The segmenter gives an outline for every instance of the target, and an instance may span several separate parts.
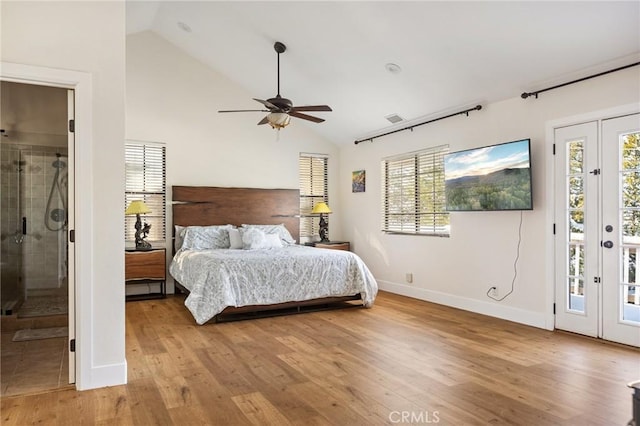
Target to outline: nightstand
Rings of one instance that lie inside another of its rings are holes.
[[[350,243],[348,242],[338,242],[330,241],[332,242],[323,243],[319,242],[315,243],[314,247],[319,248],[331,249],[338,250],[342,250],[349,251],[350,249]]]
[[[125,250],[125,285],[130,284],[150,284],[155,283],[160,285],[160,291],[156,293],[135,294],[126,296],[126,300],[137,300],[166,297],[166,253],[164,248],[143,251],[129,250]]]

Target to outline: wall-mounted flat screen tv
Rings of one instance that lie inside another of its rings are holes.
[[[446,211],[486,211],[509,210],[529,210],[533,209],[530,145],[530,139],[521,140],[446,154],[444,158],[446,205]]]

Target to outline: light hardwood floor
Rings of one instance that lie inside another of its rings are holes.
[[[0,395],[5,396],[39,392],[68,386],[68,338],[65,337],[26,341],[12,341],[16,331],[24,329],[39,329],[53,327],[66,327],[68,323],[68,315],[55,315],[20,318],[15,315],[0,317],[1,340],[0,355]]]
[[[129,385],[81,392],[69,389],[27,396],[2,398],[1,425],[48,424],[199,425],[363,425],[408,424],[474,425],[479,424],[560,425],[625,425],[631,418],[631,391],[625,384],[640,378],[640,351],[562,332],[551,332],[381,292],[373,309],[349,309],[219,324],[195,325],[180,296],[159,300],[126,303],[126,345]]]

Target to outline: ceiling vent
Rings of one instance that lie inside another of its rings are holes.
[[[400,122],[405,120],[397,114],[392,114],[384,117],[391,123],[394,124]]]

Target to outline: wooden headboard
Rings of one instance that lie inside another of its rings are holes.
[[[193,225],[198,226],[232,224],[238,226],[245,224],[278,224],[283,223],[295,240],[299,242],[299,211],[300,201],[298,189],[271,189],[249,188],[208,187],[200,186],[172,186],[172,208],[174,225],[188,226]]]

